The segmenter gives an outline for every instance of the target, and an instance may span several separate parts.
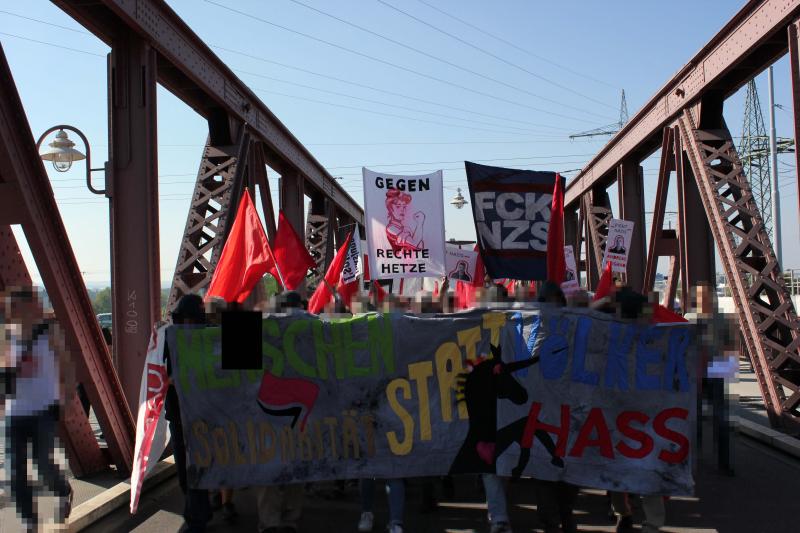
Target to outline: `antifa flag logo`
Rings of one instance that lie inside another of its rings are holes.
[[[268,371],[264,371],[257,401],[260,408],[270,416],[292,417],[291,427],[294,428],[301,417],[300,429],[304,430],[306,422],[314,406],[319,394],[319,385],[305,379],[289,378],[283,378],[275,376]]]
[[[495,279],[506,278],[520,280],[543,280],[547,278],[546,253],[551,214],[551,203],[557,173],[494,167],[465,162],[466,171],[480,253],[489,276]]]

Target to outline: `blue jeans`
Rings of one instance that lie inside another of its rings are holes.
[[[402,479],[388,479],[386,482],[386,491],[389,503],[390,525],[403,525],[405,497],[405,481]],[[366,478],[360,480],[360,485],[362,512],[372,512],[373,510],[375,480],[372,478]]]
[[[482,479],[487,500],[490,523],[509,522],[509,518],[504,484],[503,480],[495,474],[488,474],[482,474]]]

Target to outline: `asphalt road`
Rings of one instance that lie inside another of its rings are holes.
[[[797,533],[800,529],[798,494],[800,487],[800,461],[740,435],[736,444],[736,474],[732,476],[716,473],[707,450],[704,460],[699,464],[695,497],[672,498],[667,504],[667,533]],[[456,491],[453,498],[440,498],[438,508],[432,513],[419,513],[421,497],[420,482],[411,479],[407,493],[406,531],[410,533],[447,532],[487,532],[486,508],[474,476],[455,479]],[[123,508],[85,531],[89,533],[104,533],[122,531],[165,533],[177,532],[181,525],[182,495],[174,478],[143,496],[138,515],[131,516]],[[309,488],[304,514],[300,528],[300,532],[355,532],[359,511],[357,486],[347,486],[344,494],[336,498],[322,490]],[[535,512],[536,503],[531,482],[524,480],[509,487],[509,504],[514,531],[542,531]],[[614,526],[607,516],[606,498],[601,491],[587,490],[581,492],[575,509],[580,531],[614,532]],[[209,533],[236,532],[256,532],[257,519],[254,492],[246,489],[237,492],[234,499],[241,516],[235,525],[226,524],[217,515],[210,525]],[[388,518],[387,500],[376,493],[376,513],[375,532],[383,531]]]

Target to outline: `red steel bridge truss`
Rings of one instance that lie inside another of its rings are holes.
[[[20,224],[77,363],[77,376],[84,384],[107,440],[108,449],[100,449],[76,397],[68,403],[62,433],[75,475],[89,474],[114,464],[122,475],[131,471],[134,438],[133,418],[151,326],[161,315],[159,263],[156,84],[160,83],[208,120],[208,140],[203,151],[167,306],[170,311],[182,294],[199,291],[208,285],[232,221],[232,213],[245,189],[263,206],[269,236],[276,234],[271,189],[279,193],[279,205],[312,252],[322,273],[329,262],[341,227],[363,223],[363,211],[293,135],[184,22],[161,0],[52,0],[57,5],[111,47],[108,59],[109,160],[106,166],[106,195],[109,199],[112,243],[113,355],[104,342],[2,49],[0,58],[0,288],[31,281],[10,226]],[[566,188],[566,242],[574,244],[591,288],[597,282],[608,221],[612,216],[636,221],[626,282],[645,291],[653,290],[658,259],[668,256],[670,267],[665,302],[674,300],[679,278],[683,296],[697,283],[715,283],[715,244],[734,298],[745,348],[754,365],[772,423],[800,429],[800,323],[722,114],[725,99],[777,59],[789,52],[795,114],[795,136],[800,132],[800,0],[752,0],[632,118]],[[645,206],[641,161],[660,150],[655,206]],[[677,187],[678,223],[675,229],[663,228],[670,183]],[[613,214],[608,189],[617,184],[619,213]],[[652,223],[645,225],[645,210],[654,212]]]

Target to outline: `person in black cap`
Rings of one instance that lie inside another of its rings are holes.
[[[184,494],[185,499],[183,516],[185,521],[184,531],[188,533],[197,533],[204,532],[212,516],[208,491],[199,489],[189,489],[187,481],[187,458],[177,393],[172,382],[172,371],[168,345],[164,346],[164,355],[170,382],[165,400],[165,418],[168,420],[171,434],[175,461],[178,473],[179,484]],[[193,324],[200,325],[206,322],[205,311],[202,298],[195,294],[188,294],[181,298],[172,314],[172,324],[181,325]]]

